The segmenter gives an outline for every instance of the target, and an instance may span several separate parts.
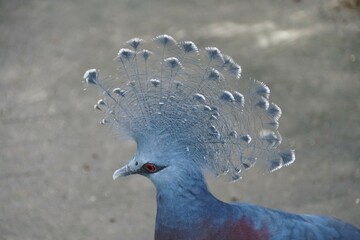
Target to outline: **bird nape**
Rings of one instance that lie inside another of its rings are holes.
[[[134,157],[123,167],[114,172],[113,178],[135,174],[139,174],[149,178],[155,185],[157,193],[157,209],[155,233],[155,240],[176,239],[215,240],[268,239],[360,239],[360,230],[351,225],[333,218],[314,215],[297,215],[244,203],[226,203],[217,199],[209,192],[203,174],[206,169],[217,175],[226,174],[232,182],[240,179],[243,172],[252,168],[255,164],[267,172],[272,172],[295,161],[295,151],[281,146],[281,136],[278,131],[281,110],[276,104],[269,102],[270,90],[263,82],[240,79],[241,67],[229,56],[222,54],[216,47],[207,47],[200,51],[192,41],[177,42],[171,36],[161,35],[146,43],[142,39],[134,38],[126,42],[127,46],[118,52],[116,59],[120,64],[116,81],[102,80],[97,69],[90,69],[84,75],[85,82],[100,89],[101,98],[93,107],[103,113],[101,124],[110,125],[115,131],[136,141],[137,150]]]

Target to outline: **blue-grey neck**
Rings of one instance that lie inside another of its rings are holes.
[[[215,198],[208,190],[202,171],[196,164],[192,164],[192,162],[184,161],[185,164],[179,164],[176,166],[170,166],[166,170],[173,173],[171,174],[165,174],[170,176],[169,182],[163,179],[160,181],[153,181],[157,190],[157,207],[156,228],[177,229],[185,229],[201,223],[206,219],[216,217],[214,214],[222,214],[221,208],[225,208],[226,204]],[[216,209],[219,211],[210,211]]]

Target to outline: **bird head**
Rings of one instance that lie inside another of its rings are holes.
[[[157,186],[160,184],[168,184],[175,181],[178,179],[182,179],[191,172],[192,172],[196,169],[199,173],[201,171],[194,161],[192,161],[186,149],[166,138],[157,136],[158,137],[140,141],[138,141],[137,150],[133,158],[125,165],[114,172],[113,177],[114,180],[120,177],[136,174],[139,174],[148,178]]]
[[[295,161],[294,149],[279,149],[282,139],[278,129],[281,110],[276,104],[270,102],[270,90],[264,83],[255,80],[247,81],[238,81],[241,75],[241,67],[230,57],[221,53],[219,49],[212,47],[199,50],[193,42],[185,41],[178,43],[169,35],[160,35],[147,45],[142,39],[135,38],[127,42],[129,48],[121,48],[116,58],[120,65],[117,81],[105,81],[99,77],[99,71],[90,68],[84,75],[84,80],[89,85],[97,86],[101,93],[101,99],[95,104],[94,108],[104,113],[104,119],[99,123],[112,126],[118,132],[135,140],[138,147],[137,152],[132,160],[114,173],[114,178],[137,173],[148,177],[156,183],[199,172],[204,168],[217,175],[227,174],[231,180],[235,181],[241,178],[241,174],[259,162],[266,172],[272,172]],[[237,83],[233,91],[228,88],[232,82]]]

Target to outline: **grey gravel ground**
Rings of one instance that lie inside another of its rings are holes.
[[[135,36],[147,39],[161,33],[167,33],[181,40],[193,40],[200,46],[216,46],[242,64],[245,78],[256,78],[268,84],[272,90],[272,100],[282,106],[281,132],[297,150],[297,161],[289,167],[269,175],[249,174],[242,180],[232,184],[210,177],[210,187],[217,196],[226,201],[243,201],[299,213],[312,213],[335,216],[360,227],[360,53],[360,9],[336,7],[334,1],[282,1],[278,0],[228,1],[172,1],[66,0],[62,1],[28,0],[2,0],[0,6],[0,240],[21,239],[72,239],[153,239],[155,208],[155,194],[153,185],[143,177],[133,176],[116,181],[111,178],[113,171],[130,159],[134,151],[133,143],[119,141],[111,131],[97,124],[99,116],[91,109],[97,97],[94,92],[84,92],[81,79],[85,69],[97,67],[105,74],[113,74],[115,70],[113,58],[123,42]]]

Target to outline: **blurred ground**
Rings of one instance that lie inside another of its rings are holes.
[[[109,130],[98,125],[98,115],[91,109],[98,96],[83,91],[82,74],[89,68],[100,68],[103,74],[114,74],[115,64],[112,60],[123,42],[135,36],[147,39],[166,32],[180,40],[193,40],[199,47],[216,46],[233,57],[243,68],[243,78],[256,78],[268,84],[272,91],[272,100],[280,105],[283,111],[280,130],[297,149],[297,162],[288,167],[267,176],[251,174],[239,182],[231,184],[210,177],[211,190],[223,200],[251,202],[292,212],[331,215],[360,226],[360,15],[358,6],[345,3],[358,1],[284,1],[276,0],[228,1],[210,0],[168,1],[66,0],[62,1],[28,0],[1,0],[0,5],[0,224],[0,239],[62,239],[153,239],[155,208],[155,195],[153,185],[143,177],[134,176],[112,182],[112,172],[130,159],[134,149],[130,143],[120,143]]]

